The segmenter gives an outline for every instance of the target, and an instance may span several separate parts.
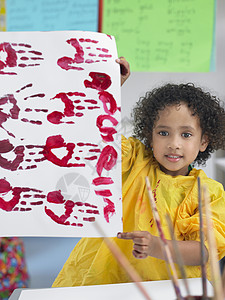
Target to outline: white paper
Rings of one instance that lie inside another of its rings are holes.
[[[120,77],[119,66],[115,61],[117,53],[114,37],[99,33],[71,31],[59,32],[0,32],[0,83],[1,87],[0,102],[0,236],[100,236],[93,225],[96,221],[103,228],[107,236],[115,236],[117,232],[122,230],[121,171],[120,136],[117,132],[117,127],[120,121]]]
[[[87,300],[94,299],[103,300],[126,299],[133,300],[146,299],[134,283],[126,283],[124,284],[98,285],[92,286],[73,287],[63,288],[40,289],[32,290],[23,290],[20,295],[19,300],[40,300],[38,299],[47,300],[52,300],[50,299],[59,300],[64,299],[71,300],[78,299]],[[163,281],[159,281],[143,282],[142,284],[152,300],[175,300],[176,297],[172,283],[170,280],[165,280]],[[202,295],[202,283],[201,278],[191,278],[193,279],[188,279],[188,283],[191,295]],[[179,284],[181,291],[182,296],[186,296],[184,285],[182,284],[182,280],[179,280]],[[208,296],[213,296],[213,291],[212,287],[208,281],[207,288]]]

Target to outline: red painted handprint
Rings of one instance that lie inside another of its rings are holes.
[[[0,140],[0,167],[4,169],[12,171],[21,170],[28,170],[37,168],[39,163],[44,161],[48,161],[58,166],[63,167],[71,168],[78,167],[85,167],[87,161],[93,161],[97,160],[99,155],[101,151],[96,144],[80,142],[74,143],[66,143],[61,135],[57,135],[55,136],[51,136],[47,138],[45,145],[30,145],[32,144],[14,146],[8,139]]]
[[[11,185],[6,179],[2,178],[1,180],[0,178],[0,209],[1,209],[8,212],[11,211],[29,211],[33,208],[30,207],[43,204],[43,200],[39,200],[45,198],[45,195],[42,194],[42,191],[36,189],[25,187],[12,187]],[[27,199],[31,199],[29,198],[33,199],[30,202],[28,208],[27,205]]]
[[[0,44],[0,75],[17,75],[18,70],[16,69],[18,68],[33,67],[41,65],[37,61],[43,60],[42,53],[38,51],[32,50],[32,46],[28,44],[21,43],[17,44],[18,43],[11,43],[5,42]]]
[[[63,69],[67,71],[70,70],[76,70],[80,71],[84,70],[84,66],[80,66],[81,64],[88,63],[92,63],[105,62],[110,58],[112,58],[112,55],[110,54],[108,49],[99,47],[96,47],[99,42],[100,41],[95,40],[80,38],[81,39],[71,38],[66,41],[68,44],[72,46],[75,50],[75,54],[73,58],[65,56],[58,59],[57,64]]]
[[[10,183],[6,179],[2,178],[0,180],[0,209],[9,212],[14,211],[31,213],[29,212],[37,206],[41,206],[45,204],[44,208],[45,214],[49,217],[55,222],[62,225],[66,225],[82,227],[84,226],[84,222],[95,222],[95,216],[99,215],[99,211],[96,205],[91,204],[87,202],[76,201],[76,200],[65,199],[60,190],[56,191],[49,192],[46,196],[42,191],[33,188],[25,187],[12,187]]]

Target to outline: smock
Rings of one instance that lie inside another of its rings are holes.
[[[219,260],[225,255],[225,195],[223,187],[220,183],[207,177],[203,170],[193,168],[187,176],[170,176],[161,171],[157,162],[154,158],[151,150],[147,150],[143,143],[133,137],[129,138],[122,137],[122,181],[123,227],[123,232],[140,231],[148,231],[153,235],[158,236],[158,232],[156,224],[154,220],[149,201],[145,181],[146,176],[149,178],[156,204],[160,217],[164,234],[167,239],[171,239],[165,215],[169,214],[173,223],[176,240],[185,241],[191,240],[200,241],[199,228],[198,195],[198,188],[197,177],[200,177],[201,183],[207,185],[210,197],[210,203]],[[53,284],[53,287],[75,286],[105,284],[122,283],[131,282],[130,278],[118,263],[109,250],[101,238],[82,238],[78,243],[71,253],[69,257]],[[169,279],[166,264],[164,260],[148,256],[146,259],[137,259],[132,255],[133,245],[133,241],[114,238],[112,238],[123,252],[144,281]],[[201,270],[200,266],[186,266],[185,269],[187,277],[201,277]]]

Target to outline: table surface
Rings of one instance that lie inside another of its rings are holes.
[[[9,300],[40,300],[38,299],[47,300],[53,299],[56,300],[66,299],[69,300],[80,299],[84,300],[95,299],[101,300],[122,299],[126,299],[129,295],[129,300],[146,299],[134,283],[126,283],[124,284],[96,285],[92,286],[73,287],[61,288],[35,289],[19,289],[14,291]],[[172,283],[170,280],[165,280],[159,281],[142,282],[143,287],[145,288],[152,300],[175,300],[176,297]],[[201,278],[193,278],[188,280],[188,284],[192,295],[202,295],[202,283]],[[208,281],[207,284],[208,295],[211,296],[213,295],[213,289],[210,283]],[[179,280],[179,285],[183,296],[186,295],[184,286],[182,280]]]

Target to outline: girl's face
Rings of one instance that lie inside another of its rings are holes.
[[[158,162],[161,170],[165,173],[173,176],[182,175],[188,175],[188,167],[195,159],[200,151],[202,152],[207,148],[208,142],[207,137],[202,135],[202,131],[200,125],[198,116],[193,116],[191,111],[184,102],[179,105],[167,106],[163,111],[159,111],[159,119],[155,122],[153,130],[151,147],[153,148],[154,156]]]

